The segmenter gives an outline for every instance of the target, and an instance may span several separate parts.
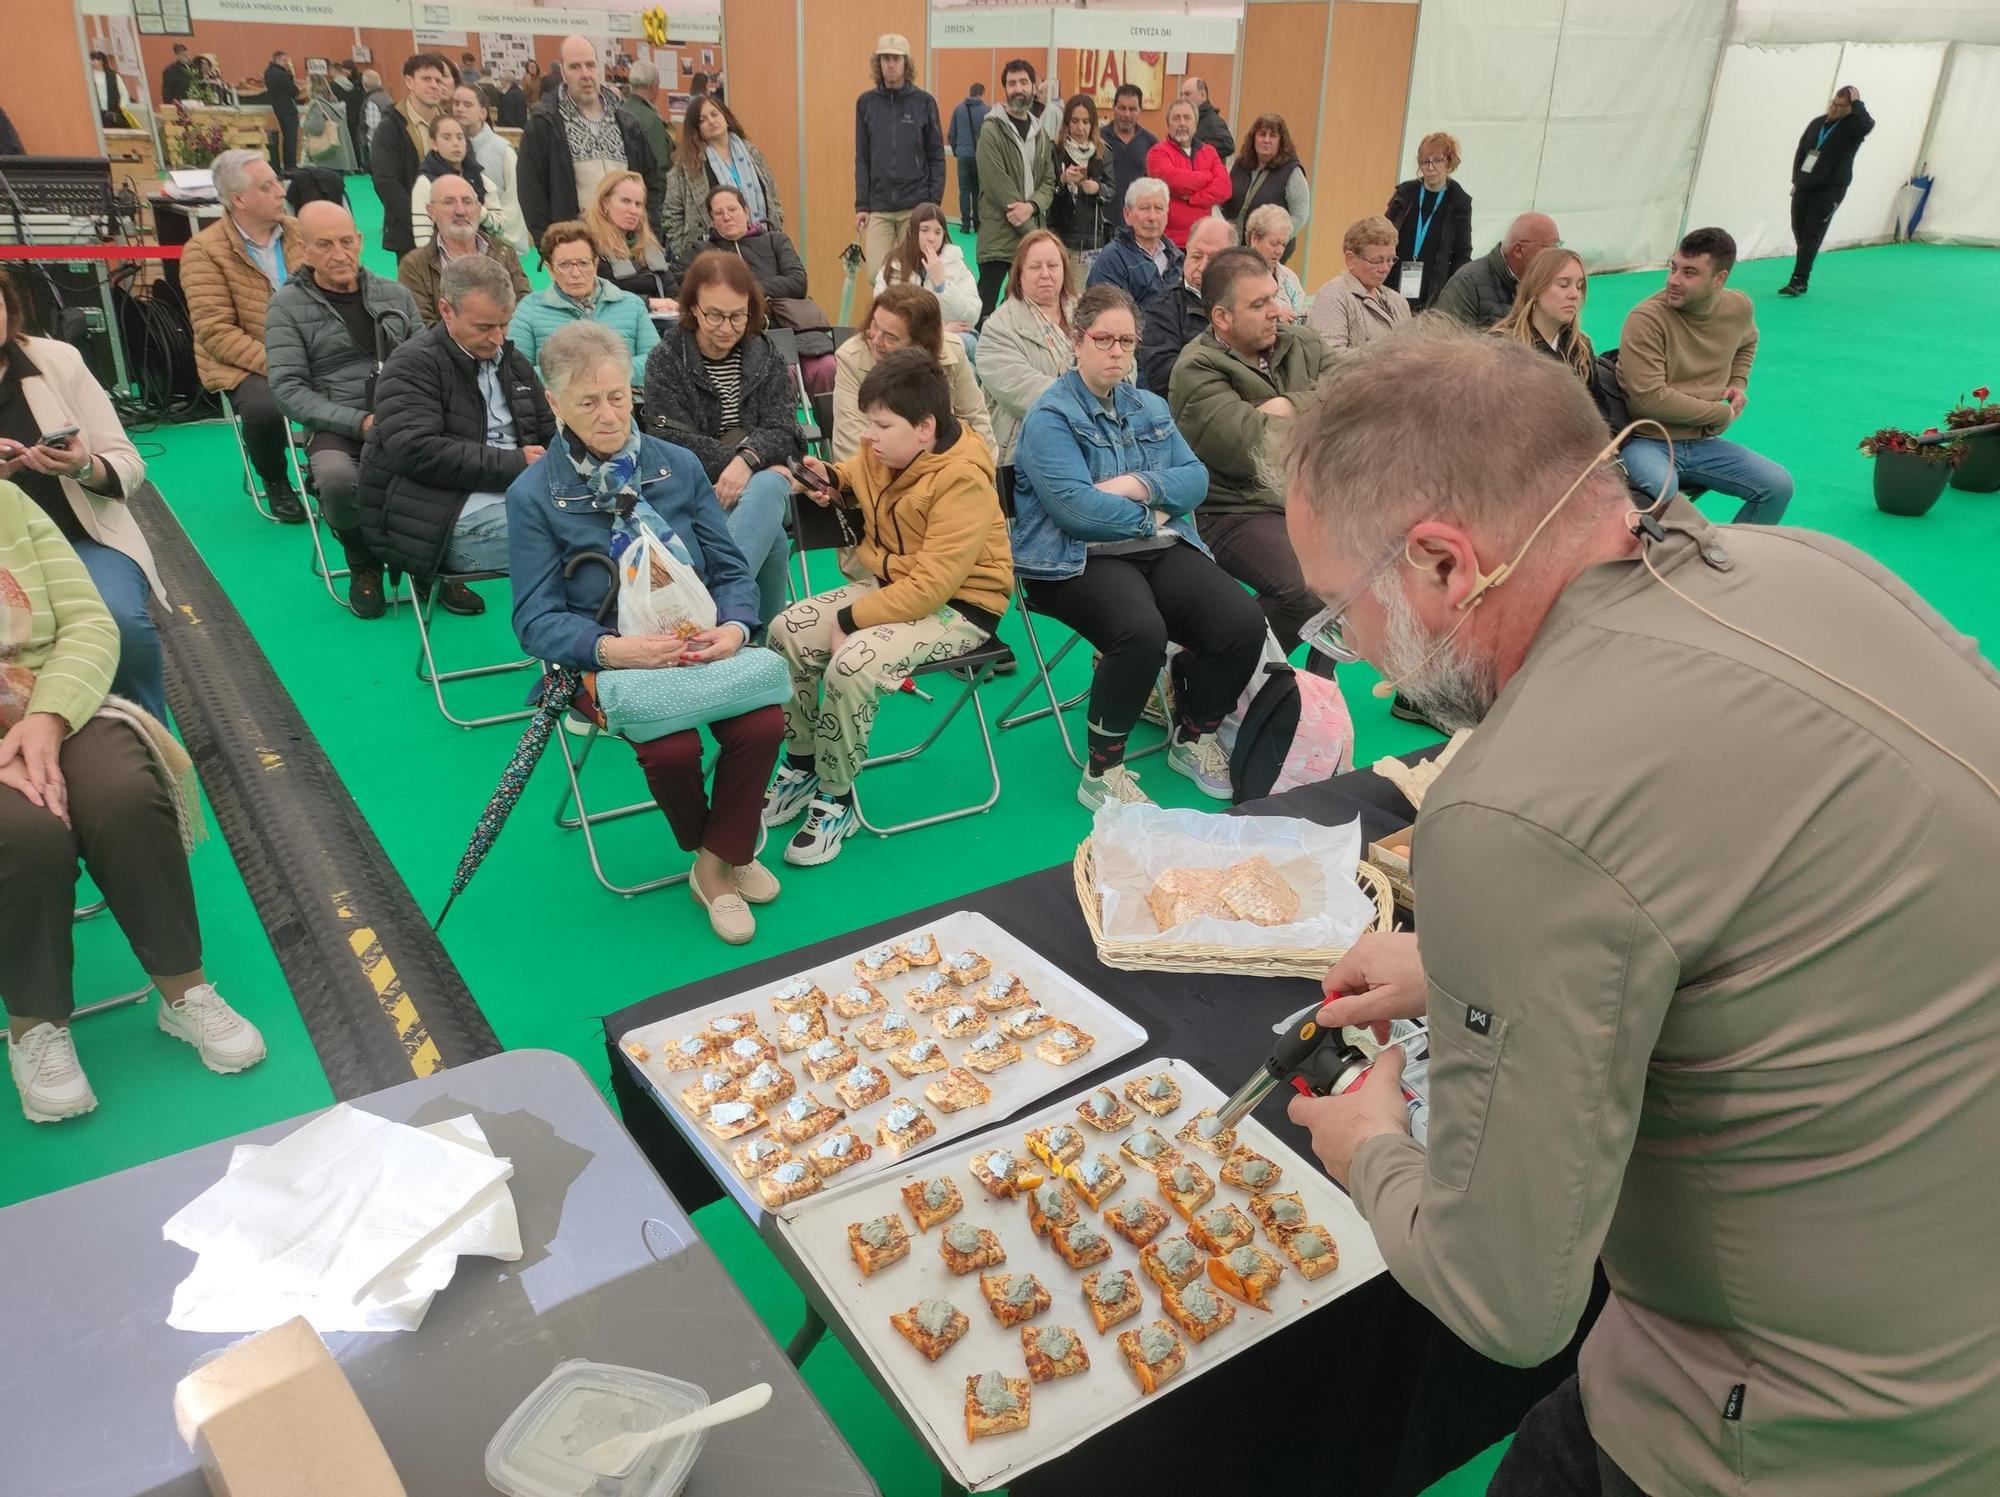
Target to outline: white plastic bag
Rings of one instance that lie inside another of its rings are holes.
[[[690,563],[644,525],[619,561],[621,575],[617,611],[619,633],[626,636],[676,635],[686,637],[713,628],[718,618],[714,601]]]

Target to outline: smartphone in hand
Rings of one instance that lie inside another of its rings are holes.
[[[73,439],[79,434],[79,427],[73,424],[40,435],[38,445],[56,451],[65,451],[71,446]]]

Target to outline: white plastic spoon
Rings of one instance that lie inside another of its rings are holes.
[[[669,1422],[650,1431],[623,1434],[601,1443],[582,1453],[579,1462],[600,1476],[618,1476],[627,1473],[646,1452],[658,1445],[694,1432],[742,1418],[761,1410],[770,1400],[772,1389],[770,1383],[759,1383],[720,1401]]]

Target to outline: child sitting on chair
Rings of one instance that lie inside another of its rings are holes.
[[[775,828],[807,812],[806,824],[783,851],[786,862],[806,866],[829,862],[858,823],[852,787],[864,761],[880,694],[897,689],[915,667],[964,654],[989,640],[1011,596],[1013,577],[1007,528],[999,506],[992,455],[984,441],[956,421],[949,384],[941,366],[923,349],[902,349],[883,358],[862,381],[858,402],[867,427],[857,456],[832,466],[805,457],[797,487],[820,506],[833,506],[854,538],[856,562],[867,578],[799,602],[780,613],[768,636],[790,667],[795,692],[785,711],[787,755],[765,803],[764,823]]]

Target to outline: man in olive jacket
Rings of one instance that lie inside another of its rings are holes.
[[[1210,326],[1183,349],[1169,379],[1168,402],[1177,426],[1210,473],[1208,496],[1202,507],[1201,532],[1223,569],[1255,591],[1271,628],[1287,654],[1299,643],[1299,629],[1324,605],[1306,586],[1285,528],[1284,498],[1275,481],[1276,454],[1269,439],[1313,406],[1326,355],[1324,340],[1311,328],[1282,321],[1277,311],[1277,285],[1268,265],[1256,251],[1237,246],[1215,255],[1203,272],[1202,290]],[[1317,673],[1331,674],[1331,664],[1315,652],[1308,666]]]
[[[1016,58],[1005,65],[1002,79],[1004,107],[989,111],[980,129],[976,157],[979,186],[979,224],[975,251],[983,317],[996,307],[1019,242],[1044,224],[1057,187],[1052,154],[1031,112],[1036,82],[1036,71],[1028,61]]]

